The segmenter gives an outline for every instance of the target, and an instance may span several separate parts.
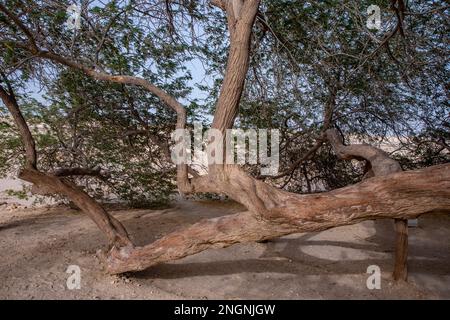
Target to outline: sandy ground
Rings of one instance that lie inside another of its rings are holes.
[[[336,228],[324,232],[292,235],[267,243],[256,243],[237,245],[225,249],[211,250],[171,263],[155,266],[143,272],[118,277],[105,274],[95,252],[100,248],[105,248],[106,243],[102,235],[91,221],[80,212],[61,207],[11,210],[3,206],[0,210],[0,299],[250,299],[325,299],[329,298],[344,299],[427,299],[431,298],[450,299],[450,215],[427,215],[419,219],[419,228],[410,228],[410,278],[408,283],[395,284],[391,281],[393,241],[393,221],[367,221],[355,225]],[[163,210],[141,210],[115,211],[114,215],[124,222],[137,244],[148,243],[181,226],[194,223],[200,219],[219,216],[240,211],[239,205],[231,202],[208,202],[188,201],[175,203],[175,207]],[[382,272],[381,290],[369,290],[365,284],[369,275],[366,271],[369,265],[378,265]],[[69,265],[78,265],[81,270],[81,289],[69,290],[65,284],[69,276],[66,272]]]

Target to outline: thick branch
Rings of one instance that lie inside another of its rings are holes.
[[[4,74],[1,73],[4,80],[7,84],[9,93],[0,85],[0,97],[7,108],[11,114],[16,124],[26,151],[26,168],[36,168],[37,162],[37,155],[35,147],[35,142],[33,138],[29,128],[18,106],[16,98],[12,89]]]
[[[363,160],[367,160],[371,164],[371,168],[375,176],[380,176],[401,171],[401,168],[397,161],[391,159],[387,153],[382,150],[366,144],[358,144],[346,146],[343,143],[342,138],[338,132],[332,128],[327,131],[327,137],[337,155],[342,159],[348,160],[352,159]]]
[[[146,80],[142,78],[138,77],[123,75],[111,75],[103,72],[97,71],[93,68],[91,68],[51,52],[47,51],[40,51],[35,54],[39,57],[47,59],[81,71],[87,75],[97,80],[106,81],[116,83],[141,86],[153,94],[157,96],[160,100],[174,111],[177,113],[177,128],[181,129],[185,127],[186,119],[186,109],[174,98],[170,94]]]
[[[111,245],[125,250],[132,247],[132,244],[125,229],[118,220],[111,216],[92,198],[86,193],[70,182],[49,174],[43,173],[36,169],[36,158],[35,143],[33,137],[16,101],[12,88],[9,85],[9,94],[0,86],[0,96],[10,112],[19,130],[22,141],[26,147],[27,159],[27,164],[18,177],[33,184],[35,188],[46,191],[53,194],[60,194],[65,196],[71,200],[90,217],[105,234],[109,240]]]
[[[232,127],[237,113],[239,104],[243,90],[248,68],[251,36],[253,23],[257,14],[259,5],[259,0],[247,0],[242,4],[235,4],[233,10],[233,3],[238,0],[229,0],[227,3],[227,9],[228,25],[230,33],[230,47],[226,70],[224,79],[216,106],[212,128],[223,131]],[[234,10],[239,7],[239,17],[234,16]]]
[[[231,128],[237,115],[239,104],[242,94],[248,69],[249,61],[250,43],[253,25],[258,9],[260,0],[245,0],[242,4],[242,0],[216,0],[211,3],[218,6],[226,11],[230,36],[230,46],[225,75],[219,95],[212,125],[212,129],[217,129],[224,133],[226,129]],[[177,184],[180,192],[187,193],[195,192],[196,187],[188,178],[188,169],[186,165],[179,165],[177,168]],[[217,178],[220,173],[211,174],[216,170],[220,171],[224,169],[219,166],[210,166],[210,177]],[[205,178],[199,177],[196,181],[205,181]],[[239,9],[239,16],[234,14]]]
[[[145,79],[138,77],[123,75],[111,75],[104,72],[97,71],[92,67],[87,66],[47,50],[40,49],[31,31],[23,24],[19,18],[2,5],[0,5],[0,11],[4,12],[20,29],[27,36],[30,46],[20,46],[24,49],[27,50],[35,56],[47,59],[78,70],[95,79],[117,83],[132,85],[139,85],[158,97],[165,104],[176,112],[177,116],[177,128],[184,128],[186,120],[186,112],[184,107],[173,97],[168,93]]]
[[[331,129],[327,131],[327,136],[334,150],[341,158],[348,159],[364,159],[368,162],[370,170],[366,173],[365,178],[373,176],[382,176],[401,171],[402,170],[398,162],[390,158],[389,155],[380,149],[367,145],[358,145],[344,146],[341,137],[337,131]],[[395,219],[395,227],[397,235],[396,243],[394,272],[393,275],[395,280],[407,280],[407,265],[408,231],[407,219]]]
[[[120,222],[106,212],[104,208],[100,205],[92,198],[78,187],[69,181],[31,169],[25,169],[20,172],[19,177],[20,178],[31,183],[39,189],[44,190],[48,193],[55,194],[60,194],[65,196],[75,203],[82,211],[86,213],[107,236],[111,244],[119,248],[128,247],[132,246],[131,242],[125,229]]]
[[[264,240],[292,233],[318,231],[371,219],[390,218],[414,218],[424,213],[435,211],[450,211],[450,163],[420,170],[396,173],[391,175],[371,178],[355,185],[325,193],[308,195],[301,195],[284,192],[279,195],[274,207],[259,213],[246,212],[224,217],[206,220],[170,234],[149,245],[131,250],[128,255],[119,254],[113,251],[108,259],[108,271],[114,273],[142,270],[156,264],[177,259],[211,248],[226,247],[235,243]],[[264,185],[268,188],[268,193],[271,187]]]

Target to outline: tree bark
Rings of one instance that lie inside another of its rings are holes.
[[[302,196],[285,192],[274,188],[249,176],[239,168],[233,165],[210,165],[208,175],[189,179],[185,170],[180,166],[178,172],[178,187],[182,193],[213,192],[222,193],[246,206],[249,211],[226,217],[204,221],[170,234],[150,245],[133,249],[127,257],[111,251],[108,261],[108,270],[112,273],[119,273],[127,271],[142,270],[154,264],[181,258],[209,248],[225,247],[238,242],[261,241],[296,232],[317,231],[370,219],[414,217],[432,210],[450,210],[449,189],[449,165],[411,172],[385,176],[401,170],[397,162],[389,158],[383,151],[366,145],[354,146],[346,146],[336,143],[338,153],[344,157],[347,153],[357,158],[368,160],[371,165],[368,176],[373,175],[377,176],[357,185],[322,194]],[[222,132],[232,127],[238,108],[248,67],[249,48],[252,24],[258,8],[258,1],[246,1],[238,6],[232,0],[218,0],[214,3],[227,12],[231,43],[226,72],[217,104],[212,127]],[[437,190],[441,190],[441,195],[433,199]],[[237,14],[236,7],[240,8]]]
[[[402,171],[401,167],[398,162],[391,158],[390,158],[388,154],[382,150],[366,144],[345,146],[337,131],[333,129],[331,129],[326,132],[328,139],[338,156],[343,159],[350,159],[367,160],[367,171],[364,178],[368,178],[374,176],[382,176]],[[393,276],[394,280],[407,280],[407,266],[408,244],[408,232],[407,219],[395,219],[395,223],[396,241],[394,269]]]
[[[99,228],[105,234],[109,241],[110,245],[119,248],[132,246],[132,244],[125,229],[121,223],[113,217],[109,215],[103,207],[85,192],[68,180],[61,178],[32,169],[23,169],[19,174],[20,179],[33,183],[34,186],[48,194],[59,194],[68,198],[90,217]]]
[[[250,45],[253,24],[259,7],[259,0],[222,0],[223,6],[226,10],[228,22],[228,27],[230,35],[230,44],[229,53],[225,75],[217,103],[212,125],[212,129],[217,129],[222,132],[232,127],[237,114],[239,104],[242,94],[248,69]]]
[[[369,178],[362,182],[351,186],[320,194],[301,195],[285,192],[256,181],[252,190],[246,188],[246,175],[240,176],[244,179],[237,181],[239,174],[235,172],[226,174],[236,187],[220,188],[229,196],[242,203],[247,193],[260,197],[261,209],[244,212],[229,216],[206,220],[172,233],[147,246],[134,248],[125,255],[112,251],[107,261],[108,273],[119,273],[142,270],[156,264],[182,258],[210,248],[222,248],[237,243],[266,240],[293,233],[319,231],[339,226],[357,223],[369,219],[394,218],[415,218],[424,213],[435,211],[450,211],[450,163],[419,170],[395,173],[387,176]],[[217,182],[218,187],[223,182]]]
[[[0,97],[6,106],[18,128],[23,144],[25,148],[26,162],[26,166],[30,168],[36,168],[37,162],[37,156],[35,148],[35,142],[30,131],[25,119],[19,109],[17,103],[12,87],[9,82],[4,73],[0,71],[0,74],[7,87],[7,91],[0,85]]]
[[[408,275],[407,257],[408,255],[408,219],[395,219],[396,240],[395,257],[395,263],[394,267],[393,276],[394,280],[399,281],[397,280],[407,281]]]
[[[73,202],[90,217],[105,234],[109,241],[111,247],[115,247],[123,251],[133,246],[123,225],[117,220],[106,212],[92,197],[69,181],[51,174],[41,172],[37,168],[37,155],[35,147],[35,142],[30,130],[21,112],[12,88],[4,74],[2,74],[3,79],[6,83],[8,88],[8,93],[0,84],[0,97],[10,112],[19,130],[20,136],[26,150],[26,161],[25,166],[19,175],[20,178],[33,184],[35,188],[39,189],[45,193],[58,194],[64,195]]]
[[[31,167],[22,171],[22,178],[64,194],[89,214],[99,226],[117,246],[113,246],[107,258],[107,269],[111,273],[142,270],[152,265],[181,258],[209,248],[225,247],[239,242],[260,241],[298,232],[318,231],[371,219],[389,218],[394,219],[414,218],[422,214],[435,210],[450,211],[450,164],[414,171],[400,172],[398,164],[380,150],[375,150],[369,146],[344,146],[337,141],[336,152],[344,157],[349,153],[355,158],[368,160],[371,165],[368,176],[376,175],[358,184],[326,193],[306,195],[293,194],[275,188],[249,176],[239,167],[232,165],[211,165],[207,175],[188,179],[188,165],[177,165],[177,182],[180,192],[187,193],[209,192],[222,193],[243,204],[249,210],[233,215],[203,221],[170,234],[144,247],[133,247],[129,242],[123,227],[85,194],[66,180],[41,173]],[[223,132],[232,127],[236,117],[248,70],[252,28],[259,5],[260,0],[212,0],[213,4],[225,11],[230,35],[230,47],[225,75],[215,111],[212,127]],[[0,4],[0,9],[7,15],[29,40],[27,45],[16,44],[36,56],[79,70],[97,80],[141,86],[156,96],[169,107],[177,113],[177,129],[184,129],[186,122],[186,111],[180,103],[166,92],[142,78],[123,75],[109,75],[48,50],[41,49],[33,35],[19,19]]]

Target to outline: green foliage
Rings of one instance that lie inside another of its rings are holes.
[[[448,10],[435,14],[410,14],[404,18],[405,37],[395,33],[386,44],[379,46],[395,25],[396,19],[387,0],[326,0],[322,1],[268,0],[262,2],[252,38],[250,68],[235,127],[281,129],[281,173],[309,151],[323,133],[325,114],[331,113],[331,124],[343,133],[348,142],[358,140],[377,145],[393,139],[399,140],[395,154],[405,169],[426,166],[449,161],[449,120],[446,86],[448,78]],[[175,196],[175,170],[166,155],[176,117],[161,101],[142,88],[97,81],[73,69],[34,56],[21,46],[28,37],[0,12],[0,66],[7,74],[18,96],[20,106],[36,140],[40,169],[51,172],[64,167],[102,168],[102,177],[73,177],[75,182],[97,198],[122,201],[137,207],[161,205]],[[221,11],[207,6],[205,1],[123,1],[95,2],[83,7],[82,29],[74,31],[66,27],[68,1],[6,0],[4,4],[20,17],[21,22],[33,32],[39,46],[87,67],[108,73],[143,77],[169,93],[187,107],[188,122],[199,121],[208,123],[214,110],[225,70],[229,46],[226,18]],[[324,146],[294,171],[273,183],[291,191],[303,193],[333,189],[358,181],[364,174],[362,165],[338,160],[329,147]],[[15,172],[24,162],[23,147],[6,109],[0,103],[0,174]],[[371,4],[380,5],[383,29],[369,32],[365,27],[366,9]],[[432,5],[427,1],[410,3],[408,11],[422,13],[446,3],[438,0]],[[202,71],[209,81],[193,82]],[[259,175],[259,166],[247,166],[253,175]],[[206,70],[196,70],[201,64]]]

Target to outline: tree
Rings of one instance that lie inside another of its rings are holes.
[[[181,258],[209,248],[224,247],[241,242],[266,240],[296,232],[317,231],[370,219],[389,218],[402,219],[411,218],[427,212],[450,209],[450,166],[445,164],[418,170],[390,173],[398,170],[398,164],[391,168],[392,161],[384,154],[381,160],[373,154],[375,149],[363,145],[353,148],[359,150],[351,155],[367,161],[371,170],[391,174],[372,177],[354,185],[322,193],[304,195],[281,190],[249,175],[240,166],[225,164],[209,164],[207,174],[201,176],[190,170],[187,164],[176,165],[178,190],[186,195],[207,192],[224,194],[244,205],[248,210],[234,215],[204,221],[167,235],[151,244],[141,247],[134,246],[120,223],[112,217],[88,195],[69,181],[54,174],[44,173],[37,169],[36,153],[30,131],[20,112],[12,87],[8,87],[1,92],[3,101],[13,115],[26,147],[27,162],[19,177],[54,193],[60,193],[70,198],[94,220],[110,241],[111,247],[106,258],[108,271],[112,273],[141,270],[155,264]],[[104,41],[100,40],[99,49],[88,64],[83,58],[88,56],[80,45],[78,58],[74,57],[68,48],[50,43],[42,35],[52,34],[51,30],[35,27],[40,24],[33,19],[33,14],[17,15],[0,3],[0,9],[8,30],[20,31],[5,33],[5,39],[1,41],[28,59],[36,58],[76,70],[95,80],[129,86],[141,87],[156,97],[176,115],[176,129],[185,129],[187,122],[187,110],[174,94],[154,82],[151,76],[138,76],[131,70],[123,70],[123,75],[109,64],[108,56],[103,57],[106,61],[99,59]],[[214,0],[210,2],[225,13],[229,36],[229,47],[226,66],[214,110],[212,128],[223,134],[234,125],[245,86],[252,52],[253,26],[261,13],[259,0]],[[327,130],[333,122],[334,100],[341,85],[335,71],[344,72],[349,65],[339,61],[331,66],[313,68],[309,75],[313,77],[322,73],[322,82],[318,80],[318,85],[327,84],[323,88],[328,94],[325,105],[320,145],[327,136]],[[382,41],[383,46],[397,33],[404,33],[404,10],[394,4],[397,15],[395,27]],[[176,5],[182,18],[186,12],[194,18],[192,3],[187,1]],[[133,1],[123,10],[139,14],[129,19],[147,18]],[[177,16],[172,9],[168,12],[169,33],[174,32]],[[345,89],[350,92],[360,90],[349,83]],[[87,49],[92,38],[86,37]],[[116,3],[112,2],[113,8],[117,10]]]

